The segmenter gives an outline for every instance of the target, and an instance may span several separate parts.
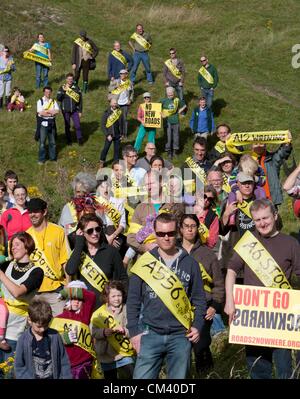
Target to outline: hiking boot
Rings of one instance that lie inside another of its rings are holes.
[[[0,343],[0,349],[6,352],[10,352],[11,351],[11,347],[10,346],[6,341],[7,340],[2,340]]]
[[[3,99],[1,96],[0,101],[0,109],[4,108],[3,107]]]

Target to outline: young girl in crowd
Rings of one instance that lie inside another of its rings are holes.
[[[92,317],[92,335],[95,340],[95,348],[98,360],[101,364],[105,379],[113,379],[122,378],[131,379],[133,374],[134,366],[134,357],[135,353],[128,337],[128,331],[125,327],[127,323],[125,302],[126,296],[123,284],[118,281],[112,281],[106,285],[103,294],[104,303],[99,309],[95,311]]]
[[[62,337],[70,362],[73,379],[87,379],[91,378],[93,359],[92,354],[80,346],[80,337],[85,334],[80,334],[81,327],[78,327],[78,323],[74,323],[73,327],[71,321],[79,322],[83,324],[89,329],[90,320],[93,312],[96,300],[96,296],[94,292],[88,290],[84,282],[77,280],[71,282],[61,291],[60,295],[67,300],[64,311],[54,319],[54,324],[50,324],[52,328],[56,328],[56,319],[65,319],[70,320],[69,326],[71,326],[70,330],[63,333]],[[60,333],[60,328],[57,329]]]
[[[10,112],[17,110],[21,112],[23,112],[25,109],[25,101],[24,97],[21,92],[21,91],[18,87],[14,87],[13,89],[13,93],[11,97],[11,99],[7,106],[7,110]]]

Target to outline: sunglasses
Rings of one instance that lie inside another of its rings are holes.
[[[5,192],[7,190],[4,188],[0,188],[0,191]]]
[[[199,61],[204,62],[207,61],[205,60],[207,59],[203,59]]]
[[[98,233],[100,233],[102,229],[100,226],[98,226],[94,228],[90,228],[84,231],[86,234],[91,235],[95,232]]]
[[[212,197],[208,197],[205,193],[204,195],[204,199],[208,200],[210,203],[214,203],[214,198]]]
[[[170,52],[170,55],[177,54],[174,52]]]
[[[165,237],[167,235],[169,237],[175,237],[177,233],[177,231],[171,231],[167,232],[155,232],[156,236],[159,237]]]

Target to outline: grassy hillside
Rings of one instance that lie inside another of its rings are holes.
[[[300,4],[299,0],[287,0],[283,3],[279,0],[260,1],[254,0],[250,2],[233,0],[169,1],[164,0],[147,2],[135,0],[120,0],[113,3],[109,0],[74,0],[66,1],[54,0],[42,3],[37,0],[26,1],[10,0],[2,10],[0,29],[0,42],[9,46],[14,54],[17,68],[13,84],[20,86],[32,107],[23,114],[0,111],[0,175],[9,167],[19,174],[21,182],[38,190],[49,203],[53,219],[57,219],[63,205],[70,195],[70,181],[77,172],[83,170],[96,172],[100,152],[103,145],[103,135],[100,130],[100,118],[107,104],[106,100],[108,83],[106,74],[107,56],[114,40],[120,40],[124,49],[129,50],[127,42],[137,22],[143,23],[145,28],[152,36],[151,62],[156,84],[149,88],[141,66],[138,72],[135,90],[135,101],[129,113],[129,142],[134,143],[137,129],[136,112],[144,91],[151,89],[154,100],[160,99],[164,93],[162,68],[170,47],[176,47],[178,55],[184,60],[187,71],[185,94],[189,107],[188,115],[181,120],[181,142],[184,146],[182,152],[174,162],[179,166],[191,151],[192,136],[187,125],[199,91],[197,79],[200,53],[205,53],[218,70],[220,79],[215,95],[214,111],[216,116],[216,123],[225,122],[231,125],[233,132],[290,129],[293,135],[296,158],[299,162],[300,140],[298,136],[300,100],[299,70],[291,67],[292,46],[299,42],[300,32],[299,22]],[[81,29],[85,29],[100,48],[96,70],[90,73],[90,90],[85,96],[82,123],[85,144],[82,148],[77,145],[66,147],[62,116],[58,116],[58,165],[48,164],[42,167],[37,165],[38,144],[34,141],[36,100],[41,97],[41,91],[34,90],[35,80],[34,63],[22,59],[22,52],[30,48],[38,32],[44,32],[47,41],[52,44],[53,66],[49,74],[50,82],[55,93],[63,79],[65,74],[71,70],[70,62],[72,43]],[[286,231],[297,232],[297,223],[292,215],[290,201],[286,198],[281,210]],[[163,131],[158,134],[157,145],[162,151],[164,142]],[[220,371],[220,375],[229,379],[229,372]],[[232,365],[235,360],[227,352]],[[108,160],[113,156],[111,151]]]

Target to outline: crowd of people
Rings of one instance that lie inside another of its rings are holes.
[[[132,56],[121,48],[120,41],[115,41],[108,59],[109,105],[102,118],[102,128],[105,138],[97,174],[79,172],[72,181],[72,197],[63,207],[58,221],[48,219],[48,204],[40,197],[29,198],[26,185],[19,183],[17,173],[8,169],[0,182],[0,364],[14,356],[14,368],[1,374],[0,378],[47,379],[132,378],[137,379],[158,378],[164,363],[167,378],[186,378],[191,375],[191,363],[194,358],[196,374],[201,377],[213,369],[214,361],[210,348],[213,335],[224,332],[235,317],[234,283],[263,287],[269,284],[257,270],[255,262],[244,260],[236,245],[242,238],[251,234],[251,240],[265,248],[283,273],[292,289],[292,275],[300,276],[300,240],[281,232],[283,223],[280,213],[284,190],[293,200],[293,210],[296,218],[300,218],[300,164],[281,184],[280,173],[283,165],[292,152],[292,134],[286,131],[271,153],[268,149],[268,137],[249,133],[244,141],[232,147],[234,135],[226,122],[215,126],[212,109],[215,89],[218,84],[218,72],[205,55],[201,55],[198,81],[200,92],[199,103],[192,113],[189,125],[195,140],[184,163],[177,168],[172,162],[180,150],[180,117],[186,116],[187,106],[184,96],[185,68],[174,47],[170,48],[170,58],[164,63],[163,73],[166,95],[161,101],[166,139],[165,149],[168,160],[158,154],[155,142],[156,128],[145,127],[145,104],[151,103],[151,92],[145,92],[136,117],[140,123],[134,145],[124,144],[128,134],[128,110],[134,99],[134,86],[140,61],[144,65],[149,86],[154,84],[149,54],[152,44],[151,37],[139,23],[129,40]],[[99,48],[82,30],[72,46],[72,73],[68,73],[55,98],[47,77],[52,60],[51,46],[42,33],[24,57],[36,63],[36,89],[43,85],[43,97],[38,100],[36,138],[39,142],[38,164],[43,164],[47,161],[46,142],[48,138],[49,161],[57,161],[55,117],[61,110],[64,118],[67,144],[72,144],[70,125],[73,119],[78,144],[83,145],[83,135],[80,124],[84,94],[88,91],[89,71],[94,69]],[[272,359],[279,379],[293,376],[292,350],[246,345],[246,358],[251,378],[272,378]],[[15,66],[8,48],[4,46],[0,59],[0,109],[4,98],[9,111],[26,109],[25,100],[19,88],[15,88],[11,99],[11,81]],[[114,142],[114,158],[111,168],[105,166],[107,153]],[[145,156],[139,156],[146,135]],[[81,71],[83,75],[82,91],[78,87]]]

